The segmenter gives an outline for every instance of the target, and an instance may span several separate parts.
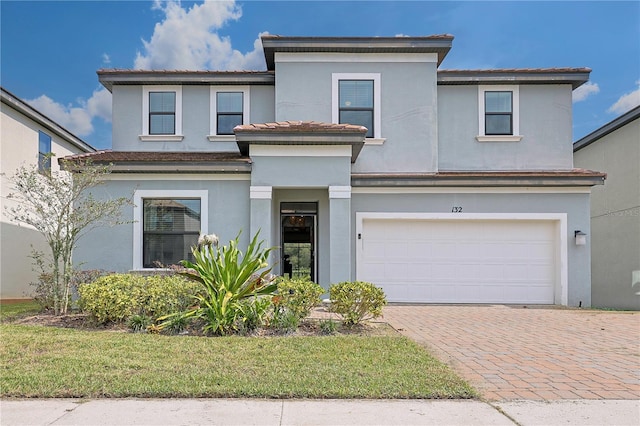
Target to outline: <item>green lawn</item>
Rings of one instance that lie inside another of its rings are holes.
[[[40,306],[37,302],[30,300],[25,301],[21,301],[9,303],[4,303],[0,304],[0,320],[8,320],[24,315],[32,313],[36,313],[40,311]]]
[[[433,358],[424,349],[408,339],[400,336],[362,336],[346,335],[319,337],[215,337],[169,336],[101,331],[85,331],[39,326],[16,325],[4,322],[0,327],[0,397],[229,397],[304,398],[469,398],[477,396],[476,392],[445,365]]]

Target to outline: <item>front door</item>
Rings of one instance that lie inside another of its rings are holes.
[[[297,279],[308,279],[312,281],[317,281],[316,272],[316,234],[317,212],[317,202],[282,202],[281,207],[281,236],[282,250],[281,269],[282,275]]]

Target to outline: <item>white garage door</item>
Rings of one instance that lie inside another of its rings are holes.
[[[369,281],[383,287],[389,301],[403,302],[452,303],[525,303],[554,304],[554,289],[558,274],[557,259],[556,225],[554,221],[517,220],[445,220],[404,219],[363,219],[358,247],[357,280]]]

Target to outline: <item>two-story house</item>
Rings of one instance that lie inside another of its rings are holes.
[[[590,69],[437,70],[452,46],[453,36],[340,38],[266,36],[262,37],[267,71],[249,72],[99,70],[99,80],[113,95],[113,150],[88,155],[95,161],[113,163],[114,171],[103,193],[114,196],[133,195],[135,206],[125,212],[134,224],[96,232],[82,244],[75,257],[89,267],[123,271],[149,269],[178,262],[187,256],[199,233],[216,233],[224,243],[241,231],[244,245],[257,230],[268,246],[279,247],[273,259],[276,274],[290,264],[294,276],[307,276],[324,286],[346,280],[366,280],[383,287],[390,301],[453,303],[522,303],[590,306],[589,198],[591,186],[603,183],[604,174],[572,168],[572,90],[588,81]]]
[[[58,158],[74,154],[95,152],[94,148],[4,88],[0,89],[0,181],[0,299],[14,299],[27,298],[33,295],[32,283],[37,283],[40,273],[33,268],[32,249],[48,253],[49,249],[44,237],[32,227],[11,221],[5,210],[14,206],[16,201],[8,197],[13,190],[9,179],[20,166],[37,167],[42,171],[48,170],[59,171],[58,163],[48,155],[53,154]]]

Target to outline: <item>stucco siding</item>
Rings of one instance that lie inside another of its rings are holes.
[[[567,170],[573,167],[572,150],[572,140],[571,85],[519,85],[520,134],[523,138],[518,142],[479,142],[476,138],[479,132],[479,117],[478,86],[451,86],[439,85],[438,90],[438,166],[440,171],[451,170]]]
[[[350,161],[349,157],[252,157],[253,162],[251,179],[253,185],[264,185],[278,187],[327,187],[331,185],[350,185]]]
[[[591,215],[592,225],[590,238],[592,251],[592,291],[593,305],[599,307],[640,310],[640,281],[634,285],[633,271],[640,271],[640,144],[638,140],[640,133],[640,119],[635,120],[574,153],[575,166],[607,172],[606,185],[593,187],[591,199]]]
[[[437,159],[437,112],[436,63],[351,63],[347,62],[311,63],[288,62],[276,64],[276,121],[309,120],[332,122],[332,74],[364,73],[380,75],[381,117],[380,136],[385,140],[383,145],[366,145],[352,169],[357,172],[422,172],[435,171]]]
[[[131,86],[113,85],[113,127],[112,133],[113,141],[112,145],[114,151],[174,151],[238,152],[236,141],[210,141],[211,119],[212,112],[210,102],[211,88],[216,86],[202,85],[182,85],[182,133],[183,139],[179,141],[141,141],[139,136],[143,134],[143,123],[142,119],[143,97],[142,86]],[[274,88],[270,86],[254,86],[249,89],[250,104],[249,115],[251,122],[259,123],[264,122],[270,122],[274,120]]]
[[[208,218],[201,218],[208,221],[208,232],[217,234],[222,244],[226,244],[241,231],[241,245],[246,247],[249,241],[249,208],[249,180],[211,180],[204,178],[200,180],[174,180],[169,178],[165,180],[112,180],[95,190],[96,197],[105,198],[130,197],[133,201],[133,193],[138,190],[172,191],[181,190],[203,190],[208,192]],[[102,269],[119,272],[126,272],[133,269],[133,244],[134,234],[132,223],[110,227],[97,228],[80,240],[74,256],[74,263],[84,269]],[[132,205],[123,208],[123,219],[131,222],[134,218],[134,211]]]

